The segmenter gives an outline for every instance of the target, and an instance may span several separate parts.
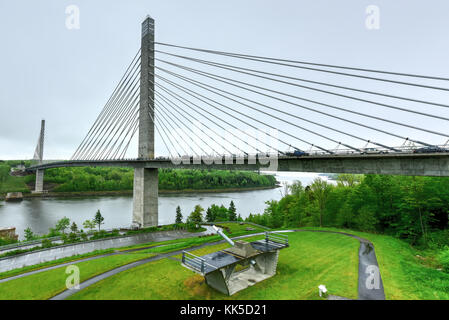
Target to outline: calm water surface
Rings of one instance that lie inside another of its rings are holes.
[[[132,196],[115,196],[109,197],[61,198],[31,199],[16,203],[0,201],[0,227],[16,227],[17,233],[22,237],[24,228],[31,227],[34,232],[40,234],[47,233],[49,228],[54,226],[57,221],[65,216],[76,222],[78,226],[82,226],[82,222],[88,219],[92,219],[99,208],[105,219],[104,228],[124,227],[131,225],[132,215]],[[283,188],[265,190],[216,193],[195,193],[161,194],[159,198],[159,225],[174,223],[175,217],[175,208],[180,205],[184,218],[191,212],[196,204],[200,204],[205,209],[212,204],[223,205],[227,207],[232,199],[235,204],[238,212],[244,219],[251,213],[263,213],[265,206],[265,202],[271,200],[280,200]],[[319,175],[312,173],[296,173],[285,172],[276,174],[277,181],[289,184],[299,179],[305,186],[310,183]]]

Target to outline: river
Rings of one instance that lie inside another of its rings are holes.
[[[103,196],[101,197],[63,198],[49,198],[45,199],[35,198],[27,199],[21,202],[6,202],[0,201],[0,227],[16,227],[16,231],[23,239],[23,230],[30,226],[34,233],[43,234],[48,233],[49,228],[54,226],[57,221],[65,216],[76,222],[77,226],[82,227],[82,222],[88,219],[92,219],[99,208],[105,219],[103,228],[108,228],[126,227],[130,225],[132,218],[132,196]],[[271,200],[279,200],[282,196],[283,188],[249,191],[214,193],[193,193],[159,194],[159,225],[174,223],[175,217],[175,209],[179,205],[185,219],[193,209],[195,205],[199,204],[206,209],[212,204],[229,206],[231,200],[234,201],[238,213],[244,218],[251,213],[262,213],[266,207],[265,202]],[[310,184],[319,174],[305,173],[277,172],[276,177],[279,183],[285,183],[290,184],[296,180],[300,180],[304,186]],[[326,177],[321,177],[326,180]]]

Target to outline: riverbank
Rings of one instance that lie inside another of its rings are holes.
[[[133,194],[133,190],[124,190],[120,191],[98,191],[76,192],[50,192],[42,194],[38,194],[28,193],[23,194],[23,199],[42,198],[77,198],[88,197],[111,196],[129,196]],[[281,185],[277,184],[273,186],[238,188],[231,188],[209,189],[201,189],[165,190],[159,190],[159,194],[173,194],[196,193],[221,193],[238,192],[251,191],[266,190],[273,189],[281,187]],[[6,197],[6,194],[0,194],[0,201],[4,201]]]

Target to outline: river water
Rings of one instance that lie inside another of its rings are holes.
[[[111,228],[126,227],[130,225],[132,220],[132,196],[103,196],[102,197],[27,199],[21,202],[6,202],[0,201],[0,227],[16,227],[16,231],[22,239],[23,230],[30,226],[34,233],[43,234],[47,233],[50,227],[53,227],[58,220],[65,216],[76,222],[80,228],[83,221],[93,218],[98,208],[105,218],[103,227],[107,229]],[[264,190],[216,193],[193,193],[159,194],[159,225],[174,223],[175,217],[175,209],[179,205],[185,219],[198,203],[205,209],[213,204],[229,206],[231,200],[234,201],[238,213],[244,218],[251,213],[262,213],[266,206],[265,202],[271,200],[279,200],[282,196],[283,187]],[[305,173],[277,172],[276,177],[279,183],[290,184],[299,179],[304,186],[310,184],[319,174]],[[326,177],[320,177],[326,180]]]

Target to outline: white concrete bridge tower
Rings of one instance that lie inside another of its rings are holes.
[[[141,55],[140,98],[139,117],[139,126],[138,159],[154,159],[154,115],[154,45],[154,33],[155,27],[154,20],[148,15],[142,24]],[[141,227],[158,226],[158,169],[149,169],[142,167],[135,167],[134,172],[133,209],[133,223],[137,224]]]

